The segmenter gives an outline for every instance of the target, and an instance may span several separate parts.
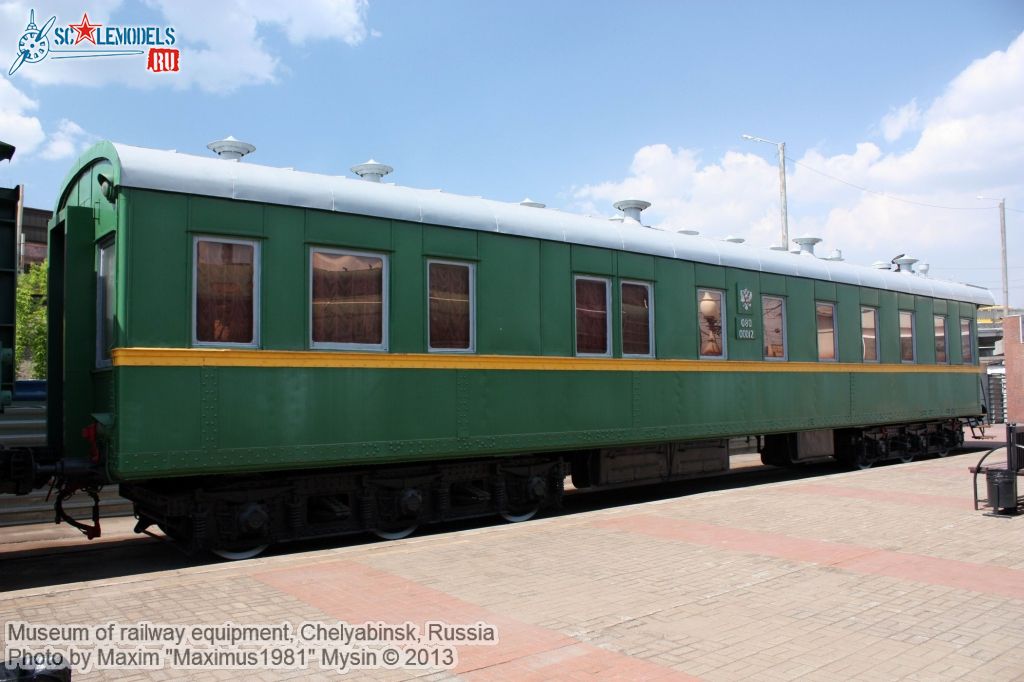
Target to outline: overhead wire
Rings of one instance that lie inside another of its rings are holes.
[[[989,206],[947,206],[923,202],[894,195],[869,188],[843,179],[824,172],[786,155],[785,159],[796,165],[822,176],[864,192],[892,200],[919,206],[945,210],[979,211],[990,210],[995,207]],[[1024,210],[1006,207],[1006,210],[1024,212]]]

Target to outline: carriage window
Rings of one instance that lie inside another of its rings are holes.
[[[787,355],[785,332],[785,299],[773,296],[762,296],[764,348],[764,359],[786,359]]]
[[[970,318],[960,318],[961,347],[962,359],[963,363],[968,363],[973,362],[973,357],[972,328],[972,323]]]
[[[114,325],[115,291],[115,238],[111,237],[98,245],[97,274],[97,321],[96,367],[111,367],[111,352],[115,342],[116,332]]]
[[[937,363],[944,363],[948,362],[947,347],[946,318],[943,316],[934,316],[935,344],[935,357]]]
[[[259,291],[258,286],[259,265],[258,260],[259,247],[257,242],[196,237],[195,241],[194,262],[194,342],[198,344],[230,344],[252,346],[257,345]]]
[[[835,304],[817,302],[816,307],[816,321],[818,357],[819,361],[837,361],[837,342],[835,308]]]
[[[474,347],[474,266],[466,264],[436,261],[430,261],[428,265],[429,293],[428,307],[429,347],[430,351],[472,351]]]
[[[645,356],[649,357],[653,355],[652,343],[653,319],[652,293],[650,284],[634,282],[621,282],[621,291],[622,355],[627,356]]]
[[[913,363],[916,359],[915,350],[915,317],[913,312],[907,311],[900,311],[899,315],[900,325],[900,338],[901,362]]]
[[[879,360],[878,349],[877,322],[877,309],[868,307],[861,307],[862,344],[863,350],[862,357],[864,361],[876,362]]]
[[[698,307],[698,326],[700,338],[699,344],[699,355],[703,358],[726,358],[725,338],[724,297],[723,292],[709,289],[697,289]]]
[[[610,283],[607,279],[577,276],[575,282],[576,340],[576,355],[610,355],[609,339],[610,335],[610,317],[609,313]]]
[[[376,254],[320,249],[311,249],[311,345],[315,348],[333,348],[367,350],[387,350],[387,257]]]

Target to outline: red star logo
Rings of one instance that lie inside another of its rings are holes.
[[[76,45],[85,40],[97,45],[95,35],[96,29],[102,26],[98,24],[90,24],[87,13],[84,13],[81,23],[77,25],[69,23],[69,27],[76,31],[77,35],[74,45]]]

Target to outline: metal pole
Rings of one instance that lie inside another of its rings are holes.
[[[781,219],[782,229],[782,244],[788,248],[789,243],[788,232],[787,200],[785,166],[785,142],[778,143],[779,161],[780,185]],[[1005,256],[1004,258],[1004,275],[1005,273]],[[1005,276],[1004,278],[1004,288],[1005,286]]]
[[[1007,263],[1006,230],[1005,218],[1005,197],[999,202],[1000,218],[1001,260],[1002,283],[1004,306],[1003,314],[1004,320],[1009,314],[1008,284]]]

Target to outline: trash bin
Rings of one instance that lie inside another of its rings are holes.
[[[1012,470],[998,469],[989,469],[986,473],[986,477],[989,505],[995,511],[1005,510],[1016,511],[1018,505],[1017,500],[1016,472]]]

